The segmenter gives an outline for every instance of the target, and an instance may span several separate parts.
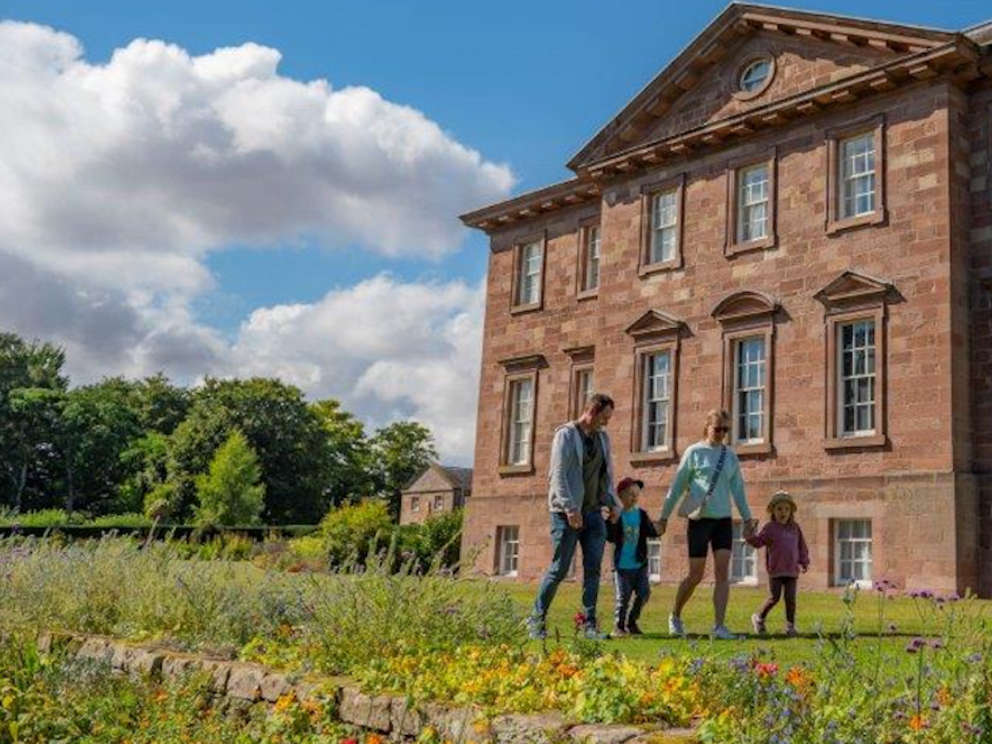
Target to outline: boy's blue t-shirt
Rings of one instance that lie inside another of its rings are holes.
[[[622,510],[621,518],[623,533],[623,543],[617,567],[625,570],[641,568],[642,563],[637,560],[636,554],[640,533],[641,514],[640,509]]]

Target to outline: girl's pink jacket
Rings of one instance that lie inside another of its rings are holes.
[[[766,547],[766,569],[770,578],[783,577],[798,577],[801,569],[809,568],[808,549],[800,527],[795,522],[783,525],[773,520],[769,522],[755,535],[746,541],[755,548]]]

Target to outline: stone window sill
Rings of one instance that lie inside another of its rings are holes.
[[[829,451],[836,451],[871,448],[880,448],[886,446],[888,443],[887,437],[883,434],[878,435],[864,436],[838,437],[832,438],[825,440],[824,448]]]

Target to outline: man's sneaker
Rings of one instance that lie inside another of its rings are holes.
[[[685,637],[686,633],[683,623],[680,617],[675,616],[674,614],[670,614],[668,622],[669,632],[670,636]]]
[[[545,623],[532,617],[527,623],[529,639],[534,640],[547,640],[548,635]]]
[[[787,623],[785,633],[787,637],[792,638],[798,637],[799,634],[796,628],[794,623]]]
[[[636,622],[632,621],[628,622],[627,631],[628,634],[638,636],[643,635],[643,631],[639,627]]]
[[[765,621],[759,614],[755,613],[751,617],[752,626],[756,634],[761,635],[766,635],[766,626]]]
[[[713,628],[712,637],[718,640],[738,640],[738,635],[732,632],[724,625],[718,625]]]
[[[587,640],[596,641],[602,641],[606,640],[607,636],[599,631],[595,625],[587,625],[583,631],[584,638]]]
[[[615,625],[611,635],[615,638],[627,636],[630,631],[620,625]]]

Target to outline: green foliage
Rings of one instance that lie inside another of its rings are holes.
[[[69,515],[64,509],[45,509],[28,512],[18,513],[11,511],[0,511],[0,526],[12,526],[17,525],[22,527],[39,528],[63,526],[73,524],[82,524],[85,520],[82,514]]]
[[[400,421],[377,430],[370,442],[373,473],[378,494],[388,502],[391,515],[398,517],[400,510],[401,490],[428,467],[431,461],[437,459],[437,452],[432,433],[421,424],[413,421]]]
[[[258,459],[242,433],[236,429],[216,452],[209,468],[209,474],[199,476],[196,481],[199,505],[197,511],[197,523],[203,525],[254,525],[260,523],[260,516],[264,506],[265,486],[259,483],[261,474]]]
[[[241,430],[257,456],[261,467],[265,493],[264,520],[272,524],[297,523],[315,523],[325,511],[324,482],[326,443],[320,422],[304,401],[301,390],[275,380],[255,378],[248,380],[209,380],[195,392],[189,413],[172,435],[169,456],[169,480],[177,489],[180,516],[189,512],[194,504],[196,476],[206,471],[215,452],[235,429]]]
[[[343,410],[339,402],[331,398],[312,403],[309,408],[319,421],[325,436],[325,499],[330,506],[354,503],[375,492],[375,485],[370,466],[372,456],[362,423],[351,414]]]
[[[273,711],[257,705],[245,720],[227,715],[212,695],[210,675],[202,673],[163,683],[147,678],[129,677],[113,674],[109,666],[62,656],[41,654],[32,642],[10,638],[0,641],[0,744],[48,744],[52,742],[78,742],[88,744],[161,744],[165,742],[195,742],[202,744],[294,742],[298,744],[337,744],[353,731],[333,720],[333,705],[317,702],[303,706],[291,696],[281,700]]]
[[[357,504],[330,511],[321,522],[320,533],[325,545],[325,553],[332,566],[340,566],[350,562],[363,563],[369,555],[389,545],[395,528],[385,504],[375,501],[365,501]]]

